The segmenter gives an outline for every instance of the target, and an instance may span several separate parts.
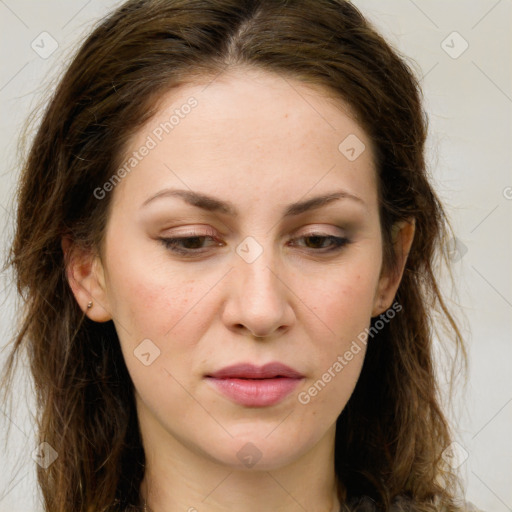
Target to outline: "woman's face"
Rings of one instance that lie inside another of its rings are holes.
[[[336,419],[346,404],[358,379],[365,354],[364,332],[372,318],[390,306],[396,287],[381,274],[382,253],[376,179],[370,140],[355,121],[318,91],[293,80],[254,70],[234,70],[206,83],[182,86],[165,96],[155,117],[132,138],[123,170],[97,196],[113,194],[102,259],[95,266],[98,287],[91,291],[94,307],[87,313],[95,321],[113,318],[129,373],[135,385],[137,407],[145,444],[172,447],[173,453],[192,453],[231,467],[278,468],[321,446],[333,446]],[[242,367],[211,377],[231,365],[255,365],[254,374]],[[294,374],[279,366],[268,367],[268,373],[256,371],[271,362],[286,365]]]

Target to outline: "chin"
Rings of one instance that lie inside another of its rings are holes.
[[[217,463],[228,467],[233,470],[262,471],[276,470],[292,463],[300,457],[309,448],[306,446],[301,446],[294,442],[288,437],[287,441],[283,436],[276,435],[273,439],[271,433],[270,437],[267,429],[264,434],[258,433],[234,436],[227,444],[221,443],[217,444],[217,448],[213,454],[210,447],[208,454],[210,459]]]

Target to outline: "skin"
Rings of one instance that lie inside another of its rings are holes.
[[[338,508],[334,470],[335,423],[354,389],[363,364],[365,345],[342,370],[307,404],[300,403],[297,396],[311,387],[351,345],[371,321],[392,305],[414,233],[414,223],[399,224],[396,235],[397,273],[383,272],[376,177],[370,140],[342,101],[329,98],[323,90],[262,71],[234,68],[210,82],[187,84],[168,92],[160,101],[157,115],[132,138],[127,154],[140,148],[155,129],[193,96],[199,104],[111,191],[113,203],[101,255],[80,250],[64,239],[62,248],[71,255],[67,276],[79,304],[93,321],[102,322],[113,319],[129,373],[135,385],[137,407],[147,464],[141,491],[152,511],[230,511],[329,512]],[[237,362],[263,363],[281,361],[305,375],[298,388],[278,404],[267,407],[244,407],[228,399],[207,383],[203,375]],[[239,216],[202,210],[177,197],[162,196],[142,206],[147,199],[166,188],[190,190],[232,202]],[[343,198],[291,218],[281,215],[288,204],[341,190],[361,199]],[[201,254],[190,259],[172,252],[158,237],[187,236],[213,235],[221,245],[207,238],[197,245]],[[352,162],[337,147],[351,133],[364,142],[366,149]],[[159,348],[161,354],[146,367],[133,352],[145,338]],[[249,236],[258,242],[262,254],[249,264],[234,250]],[[250,469],[236,456],[251,442],[261,457]],[[313,233],[349,238],[350,243],[329,253],[330,239],[310,239]]]

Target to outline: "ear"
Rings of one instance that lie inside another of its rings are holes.
[[[393,248],[396,260],[396,266],[381,273],[378,284],[374,300],[374,304],[371,317],[375,317],[387,310],[391,306],[399,286],[403,273],[409,252],[413,241],[415,230],[415,219],[412,218],[408,220],[399,222],[393,225],[392,230]]]
[[[61,241],[61,245],[64,255],[65,267],[67,280],[78,304],[91,320],[98,322],[105,322],[112,319],[106,291],[104,270],[100,258],[90,249],[79,248],[69,237],[63,237]],[[92,307],[87,307],[90,302],[92,302]]]

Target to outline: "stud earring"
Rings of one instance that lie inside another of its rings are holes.
[[[93,304],[92,300],[91,302],[90,300],[87,305],[87,309],[88,309],[92,308]]]

